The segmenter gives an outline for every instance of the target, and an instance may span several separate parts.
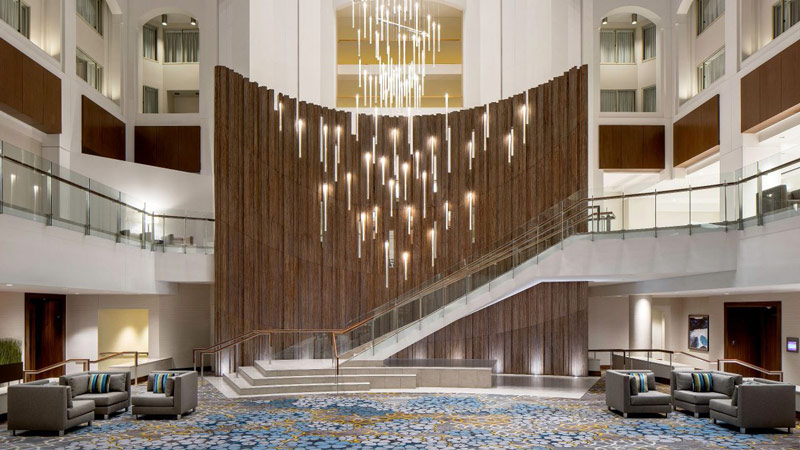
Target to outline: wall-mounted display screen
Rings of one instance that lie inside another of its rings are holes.
[[[798,351],[798,343],[799,339],[795,337],[789,337],[788,339],[787,337],[786,347],[786,351],[789,352],[793,352],[797,353]]]

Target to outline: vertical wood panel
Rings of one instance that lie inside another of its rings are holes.
[[[227,68],[216,68],[215,193],[217,224],[215,323],[217,341],[256,328],[342,328],[377,307],[486,248],[499,239],[517,232],[519,227],[566,196],[586,187],[586,74],[584,66],[529,92],[530,124],[523,128],[524,94],[490,104],[488,146],[483,150],[483,107],[450,112],[448,120],[451,131],[451,164],[448,172],[445,118],[442,114],[414,117],[413,148],[420,153],[420,171],[428,174],[423,210],[422,180],[415,177],[415,162],[408,150],[407,117],[378,116],[376,158],[367,168],[364,154],[372,155],[374,116],[360,115],[357,136],[351,133],[350,114],[299,102],[302,135],[296,132],[294,99],[260,88]],[[408,357],[493,358],[509,373],[569,373],[586,369],[584,364],[573,367],[571,360],[578,349],[585,361],[585,351],[566,335],[583,322],[570,319],[586,290],[541,286],[466,318],[400,353]],[[396,263],[386,278],[384,243],[394,230]],[[425,299],[426,312],[464,293],[460,285],[443,297]],[[361,212],[367,215],[366,236],[358,259],[357,223]],[[474,192],[476,209],[474,243],[469,229],[468,192]],[[388,184],[398,167],[399,198],[391,199]],[[242,362],[259,357],[264,350],[253,344],[242,356]],[[351,210],[347,210],[346,173],[353,173]],[[337,126],[342,128],[340,162],[334,165]],[[397,316],[401,322],[414,320],[418,312],[408,307]],[[402,164],[410,164],[408,194],[405,198]],[[435,223],[437,259],[431,264],[431,232]],[[403,251],[410,252],[408,280],[403,279]],[[514,126],[514,157],[508,162],[509,131]],[[323,183],[329,186],[326,211],[320,210]],[[476,147],[471,169],[468,146],[474,129]],[[445,229],[445,201],[452,212],[451,228]],[[394,166],[393,130],[397,130],[398,166]],[[437,159],[437,192],[433,192],[433,154]],[[320,145],[327,143],[327,169],[320,159]],[[381,184],[381,157],[386,157],[386,185]],[[377,231],[373,237],[372,209],[378,207]],[[408,206],[414,215],[411,235],[407,232]],[[329,128],[326,141],[321,141],[320,120]],[[321,222],[327,213],[327,229],[320,240]],[[283,118],[275,109],[275,96],[283,106]],[[298,154],[298,138],[302,140],[302,159]]]

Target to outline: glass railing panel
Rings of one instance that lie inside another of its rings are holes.
[[[588,231],[596,236],[593,238],[601,238],[605,235],[614,235],[622,231],[624,225],[623,206],[623,200],[617,196],[610,198],[593,198],[589,201],[590,219],[588,226]]]
[[[9,158],[3,157],[3,194],[4,212],[27,219],[45,222],[47,213],[49,213],[49,202],[47,198],[47,176],[36,172],[32,169]]]
[[[726,189],[723,185],[718,187],[698,188],[691,189],[691,220],[693,233],[709,231],[723,231],[727,228],[726,219]]]
[[[624,217],[624,227],[626,236],[652,236],[656,225],[656,194],[652,193],[634,195],[632,196],[626,196],[623,201]]]
[[[108,197],[94,192],[89,194],[90,234],[96,236],[108,239],[116,240],[118,227],[119,203]]]
[[[420,319],[421,305],[421,300],[417,298],[407,303],[397,307],[397,328],[402,328],[415,322]]]
[[[688,232],[691,221],[691,202],[693,199],[689,191],[680,191],[676,192],[664,192],[655,194],[655,222],[658,229],[659,236],[665,236],[675,234],[684,234]]]
[[[270,349],[272,361],[293,360],[324,360],[328,359],[332,360],[334,356],[333,348],[332,333],[300,332],[293,332],[291,333],[277,333],[272,335],[271,349]]]
[[[82,233],[86,232],[88,204],[88,196],[86,191],[69,183],[53,179],[52,184],[53,206],[52,224],[59,227]]]
[[[125,204],[120,206],[120,242],[131,245],[142,246],[143,234],[146,227],[145,218],[143,211],[134,208]]]
[[[164,226],[163,239],[165,251],[180,252],[185,252],[185,247],[190,247],[194,245],[194,236],[187,233],[187,224],[185,219],[172,216],[166,216],[164,219]]]
[[[186,252],[209,253],[213,251],[214,244],[213,227],[213,222],[206,219],[186,219],[186,227],[187,241]]]
[[[800,208],[800,163],[793,163],[772,171],[772,172],[761,175],[761,183],[762,194],[760,198],[764,202],[761,206],[761,212],[764,222],[769,222],[797,215]]]

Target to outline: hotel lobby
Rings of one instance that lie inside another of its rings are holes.
[[[800,157],[800,25],[799,0],[0,0],[0,238],[0,449],[544,449],[573,448],[800,449],[796,431],[800,408]]]

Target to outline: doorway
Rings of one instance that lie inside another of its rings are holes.
[[[25,370],[31,370],[40,369],[65,360],[65,316],[66,296],[50,294],[35,294],[25,293]],[[57,377],[64,374],[64,367],[60,367],[38,375],[34,379]]]
[[[724,355],[725,359],[737,359],[770,370],[781,371],[781,302],[752,302],[750,303],[725,303],[725,342]],[[725,364],[725,370],[731,372],[740,374],[746,377],[766,377],[758,371],[734,364]]]

